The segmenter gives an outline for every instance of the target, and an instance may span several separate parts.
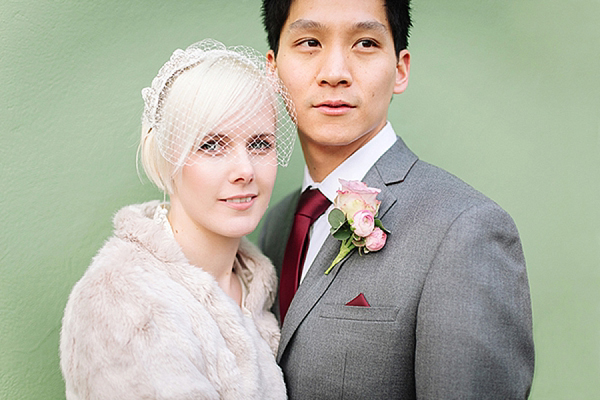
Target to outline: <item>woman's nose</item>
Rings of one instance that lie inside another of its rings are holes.
[[[252,159],[244,147],[244,150],[236,151],[233,158],[225,162],[231,163],[230,172],[230,181],[233,183],[249,183],[253,181],[254,177],[254,167]]]

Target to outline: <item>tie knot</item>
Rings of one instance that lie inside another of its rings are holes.
[[[296,212],[296,215],[302,215],[311,219],[311,224],[321,215],[327,210],[331,203],[319,190],[315,189],[311,189],[309,190],[305,190],[301,195]]]

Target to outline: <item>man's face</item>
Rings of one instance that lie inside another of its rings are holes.
[[[289,16],[282,30],[277,57],[271,50],[268,54],[268,58],[287,87],[296,106],[300,138],[305,152],[338,151],[342,145],[348,156],[358,149],[379,132],[386,123],[388,106],[393,93],[404,92],[408,81],[410,55],[404,49],[397,58],[383,0],[293,0]]]

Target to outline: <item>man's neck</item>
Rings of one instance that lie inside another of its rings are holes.
[[[350,154],[345,147],[312,148],[310,151],[305,149],[304,144],[302,147],[307,168],[311,177],[314,182],[322,182],[326,177],[349,157],[354,151]]]
[[[334,170],[353,154],[361,148],[380,132],[378,131],[372,134],[364,136],[349,144],[336,146],[332,145],[325,146],[312,142],[301,135],[300,141],[303,152],[306,165],[310,175],[314,182],[321,182]]]
[[[302,188],[303,190],[310,186],[319,188],[326,197],[333,201],[339,188],[339,179],[352,180],[362,180],[378,159],[392,147],[397,140],[397,137],[391,124],[387,124],[378,134],[348,157],[332,171],[327,174],[320,182],[315,181],[308,170],[308,165],[305,166]]]

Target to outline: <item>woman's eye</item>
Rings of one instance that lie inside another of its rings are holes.
[[[256,138],[252,140],[252,141],[248,143],[248,148],[250,151],[257,152],[266,152],[274,148],[274,140],[270,138],[262,137],[258,138]]]
[[[208,153],[216,153],[222,151],[224,146],[222,145],[224,144],[217,140],[207,140],[200,145],[198,149],[200,151]]]

